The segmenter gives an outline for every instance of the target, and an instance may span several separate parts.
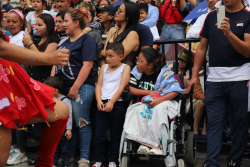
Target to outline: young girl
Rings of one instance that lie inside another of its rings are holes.
[[[78,161],[79,165],[78,167],[89,167],[89,153],[90,149],[91,139],[92,131],[91,133],[90,111],[91,103],[94,96],[94,92],[97,72],[93,67],[94,62],[97,58],[98,47],[95,41],[90,35],[86,34],[82,31],[85,27],[84,14],[79,10],[75,9],[71,9],[66,12],[64,20],[64,27],[67,35],[70,37],[62,43],[58,48],[65,48],[69,50],[71,54],[70,59],[67,66],[56,66],[56,75],[64,81],[64,88],[61,93],[72,99],[73,115],[74,121],[79,134],[80,146],[80,160]],[[74,140],[74,129],[73,131],[72,140]],[[76,147],[77,142],[74,142],[75,146],[71,146]]]
[[[37,17],[36,26],[37,33],[40,38],[39,39],[35,38],[33,38],[33,42],[29,35],[24,35],[23,41],[26,46],[32,50],[37,51],[48,53],[55,51],[60,40],[58,36],[56,35],[55,30],[55,26],[53,17],[49,14],[43,13]],[[30,66],[29,69],[29,73],[32,78],[41,82],[42,82],[47,78],[50,76],[51,72],[52,66],[45,66],[47,67],[41,66]]]
[[[48,13],[49,15],[49,11],[45,10],[43,10],[43,6],[45,5],[46,1],[44,0],[32,0],[32,8],[36,11],[29,12],[27,16],[26,17],[27,22],[27,26],[29,34],[37,35],[36,28],[35,30],[36,24],[36,20],[39,15],[43,13]]]
[[[120,141],[123,128],[123,124],[125,119],[126,110],[126,106],[121,97],[122,92],[126,87],[129,82],[130,74],[130,67],[122,63],[124,51],[123,45],[119,42],[113,42],[108,45],[106,49],[107,57],[106,55],[106,60],[108,64],[103,65],[101,68],[96,86],[96,94],[97,106],[98,110],[96,112],[96,121],[94,137],[95,151],[95,159],[96,163],[92,167],[102,167],[105,161],[105,157],[106,135],[109,128],[110,128],[111,147],[110,148],[108,162],[109,160],[109,167],[115,167],[118,165],[119,149]]]

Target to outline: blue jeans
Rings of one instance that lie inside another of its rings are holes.
[[[243,156],[248,137],[248,119],[247,115],[248,99],[248,92],[247,81],[237,81],[233,82],[206,82],[206,91],[205,102],[207,114],[207,155],[206,162],[212,167],[219,167],[219,156],[222,144],[223,131],[224,129],[226,112],[228,107],[230,108],[230,131],[232,138],[232,144],[228,159],[229,160],[233,160],[240,164]]]
[[[62,164],[64,164],[60,166],[68,166],[69,160],[69,139],[68,141],[65,135],[66,131],[66,128],[64,132],[65,133],[63,133],[56,150],[54,156],[53,165],[58,166],[58,161],[61,157],[62,161]]]
[[[104,163],[105,161],[105,152],[106,144],[107,132],[110,127],[110,146],[108,162],[114,162],[118,165],[119,151],[120,141],[123,129],[124,122],[125,120],[126,110],[126,106],[124,102],[122,101],[118,101],[114,104],[112,112],[105,112],[97,110],[96,113],[95,128],[94,137],[95,157],[95,161]]]
[[[161,36],[161,40],[166,40],[181,39],[185,39],[185,37],[184,26],[182,25],[176,25],[170,26],[164,25],[162,29]],[[165,51],[164,56],[168,52],[170,45],[171,44],[165,44],[164,47]],[[162,46],[161,44],[161,51],[163,54]]]
[[[72,113],[74,122],[79,135],[80,151],[80,158],[88,160],[89,159],[89,155],[91,142],[92,132],[90,118],[90,111],[92,100],[94,96],[94,92],[95,88],[93,85],[84,84],[80,87],[79,91],[78,96],[76,99],[72,100]],[[70,144],[74,144],[72,145],[69,146],[76,148],[77,143],[75,138],[78,138],[73,129],[73,131],[72,140],[76,142]]]

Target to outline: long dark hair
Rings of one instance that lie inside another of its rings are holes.
[[[39,46],[38,45],[38,50],[42,52],[44,52],[46,49],[51,38],[56,36],[55,27],[54,19],[53,18],[50,14],[44,13],[42,14],[41,14],[37,17],[43,20],[47,27],[47,38],[45,42]]]
[[[141,51],[141,53],[146,59],[148,64],[153,63],[153,70],[154,72],[159,71],[162,67],[166,65],[165,56],[159,52],[155,49],[150,47],[151,48],[146,48]]]
[[[125,6],[125,14],[127,21],[127,23],[123,32],[116,37],[115,41],[117,41],[121,42],[125,39],[129,32],[134,30],[135,31],[136,31],[136,27],[139,21],[140,14],[138,6],[134,3],[129,1],[127,1],[123,3]]]

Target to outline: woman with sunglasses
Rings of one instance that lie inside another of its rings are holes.
[[[138,50],[139,44],[139,37],[136,31],[136,27],[138,23],[139,19],[139,9],[137,5],[135,3],[125,1],[119,8],[115,15],[114,19],[120,27],[114,27],[110,29],[104,48],[104,50],[100,53],[101,65],[105,64],[106,50],[107,45],[112,42],[122,42],[125,51],[123,60],[122,62],[126,64],[130,65],[130,67],[134,67],[135,64],[136,52]]]

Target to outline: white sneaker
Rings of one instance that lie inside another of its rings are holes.
[[[18,150],[13,150],[16,152],[11,156],[10,156],[7,162],[7,165],[16,165],[21,163],[29,161],[28,160],[28,159],[25,154],[26,153],[22,153]]]
[[[53,167],[58,167],[55,165],[53,165]]]
[[[100,162],[95,162],[92,167],[103,167],[102,163]]]
[[[148,154],[149,152],[149,148],[145,146],[141,145],[137,151],[138,154]]]
[[[13,155],[15,152],[13,146],[13,144],[10,149],[9,157]]]
[[[89,167],[90,162],[89,161],[89,160],[84,159],[80,159],[78,162],[78,167]]]
[[[114,162],[109,162],[109,166],[107,167],[117,167],[116,163]]]
[[[164,155],[164,151],[163,151],[159,149],[151,149],[148,154],[159,155]]]

